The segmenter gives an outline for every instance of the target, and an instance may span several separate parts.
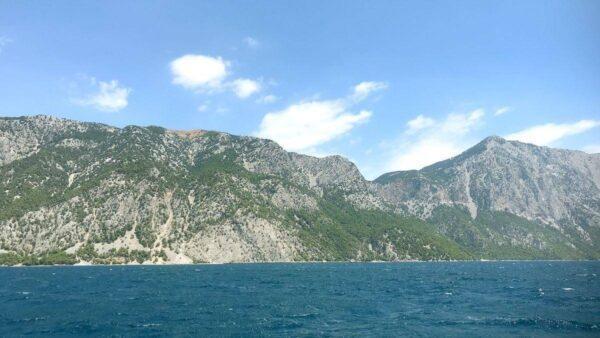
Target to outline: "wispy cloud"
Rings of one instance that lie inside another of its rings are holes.
[[[170,63],[170,67],[173,78],[172,82],[194,92],[206,94],[211,94],[226,90],[230,90],[240,98],[244,99],[260,91],[262,87],[258,81],[245,78],[240,78],[232,80],[228,80],[231,74],[230,63],[222,58],[203,55],[188,54],[175,59]]]
[[[509,140],[515,140],[527,143],[543,146],[551,145],[556,142],[568,136],[579,134],[600,126],[600,121],[596,120],[581,120],[577,122],[561,124],[549,123],[546,124],[533,126],[515,133],[509,134],[505,138]]]
[[[13,42],[13,40],[5,36],[0,36],[0,52],[1,54],[5,46],[12,42]]]
[[[260,97],[256,102],[259,103],[264,104],[268,104],[276,102],[279,99],[274,95],[271,94]]]
[[[481,125],[485,113],[483,109],[477,109],[463,114],[455,113],[448,114],[444,119],[438,120],[420,115],[408,122],[404,133],[397,141],[386,145],[389,150],[389,158],[385,171],[419,169],[434,163],[457,155],[473,144],[468,134]]]
[[[591,145],[587,145],[582,148],[583,151],[588,153],[591,154],[596,154],[600,153],[600,144],[589,144]]]
[[[327,142],[346,133],[359,123],[366,122],[373,113],[365,110],[355,114],[347,112],[344,103],[338,99],[333,101],[311,101],[292,105],[285,109],[265,115],[260,125],[258,136],[275,140],[288,150],[301,152]]]
[[[90,83],[92,88],[92,92],[85,95],[84,97],[72,99],[72,101],[76,104],[84,106],[90,106],[98,110],[108,112],[115,112],[124,109],[128,104],[128,98],[132,90],[126,87],[120,86],[118,80],[112,80],[108,82],[98,81],[94,78],[90,78]]]
[[[512,108],[507,106],[497,109],[494,113],[494,116],[499,116],[504,114],[512,110]]]
[[[407,132],[409,134],[413,134],[419,131],[432,126],[435,124],[435,120],[433,118],[425,117],[424,115],[420,115],[415,118],[409,121],[408,120],[407,127],[408,127]]]
[[[248,47],[253,48],[257,48],[260,46],[260,42],[255,38],[251,37],[246,37],[245,39],[244,37],[244,42]]]
[[[321,154],[317,147],[348,133],[358,125],[367,122],[372,115],[372,111],[364,110],[353,112],[352,108],[356,101],[357,87],[362,99],[366,98],[369,94],[376,90],[373,86],[368,88],[358,85],[353,88],[353,93],[348,97],[330,100],[322,100],[314,99],[293,104],[282,110],[269,113],[264,116],[258,130],[255,134],[260,137],[271,139],[277,142],[287,150],[313,154]]]
[[[198,112],[203,112],[207,111],[208,108],[208,104],[202,104],[198,106],[197,109]]]
[[[435,119],[422,115],[416,117],[408,121],[404,133],[394,142],[386,142],[381,145],[388,152],[389,160],[383,171],[419,169],[432,164],[455,156],[467,149],[479,140],[473,133],[482,126],[485,115],[484,109],[480,108],[467,113],[456,113],[448,114],[444,119]],[[538,145],[551,145],[567,136],[579,134],[600,126],[600,121],[592,120],[582,120],[574,123],[560,124],[549,123],[530,127],[504,137],[509,140],[515,140]],[[590,145],[582,150],[589,152],[600,152],[600,146]]]
[[[382,90],[387,88],[388,86],[386,83],[382,82],[369,81],[365,81],[360,83],[353,87],[353,92],[352,96],[355,100],[359,101],[364,99],[370,95],[374,92]]]

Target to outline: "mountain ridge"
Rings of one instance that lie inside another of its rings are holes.
[[[0,173],[3,177],[0,195],[0,249],[8,263],[29,263],[50,258],[72,262],[123,263],[134,261],[152,263],[337,260],[380,260],[510,258],[598,258],[599,214],[600,157],[580,152],[535,146],[491,136],[459,155],[419,170],[387,173],[372,181],[366,180],[354,163],[338,155],[319,158],[286,151],[272,140],[205,130],[179,131],[154,126],[117,128],[107,125],[38,115],[15,118],[0,118]]]

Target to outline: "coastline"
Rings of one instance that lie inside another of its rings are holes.
[[[27,268],[31,267],[35,268],[48,267],[147,267],[170,266],[194,266],[225,265],[273,265],[280,264],[284,265],[301,264],[394,264],[417,263],[480,263],[523,262],[591,262],[600,262],[600,260],[584,259],[579,260],[569,259],[487,259],[483,260],[415,260],[393,261],[271,261],[249,262],[224,262],[206,263],[202,262],[196,263],[145,263],[107,264],[79,263],[71,264],[25,265],[21,264],[13,265],[0,265],[0,268]]]

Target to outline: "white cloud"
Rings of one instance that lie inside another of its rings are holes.
[[[244,40],[245,44],[249,47],[252,48],[256,48],[260,46],[260,42],[255,38],[251,37],[246,37]]]
[[[394,156],[389,165],[390,170],[404,170],[419,169],[445,159],[447,159],[457,155],[465,149],[456,142],[447,140],[442,137],[424,137],[413,142],[409,142],[404,150]]]
[[[318,155],[324,154],[323,150],[316,148],[326,143],[349,132],[359,124],[367,122],[372,115],[372,111],[364,110],[353,112],[351,107],[374,91],[386,88],[385,84],[378,82],[363,82],[353,87],[353,93],[347,97],[333,100],[321,100],[316,98],[291,105],[282,110],[266,114],[263,118],[258,130],[254,135],[274,140],[287,150]]]
[[[274,95],[269,94],[261,97],[256,101],[257,103],[268,104],[276,102],[279,99]]]
[[[198,105],[197,110],[199,112],[204,112],[208,109],[208,105],[207,104],[203,104],[199,106]]]
[[[85,106],[91,106],[101,111],[114,112],[118,111],[124,108],[128,105],[128,97],[131,92],[131,88],[121,87],[116,79],[109,82],[97,81],[93,78],[91,78],[91,84],[98,90],[94,93],[89,95],[85,98],[72,100],[77,104]]]
[[[248,79],[241,78],[235,80],[231,83],[234,93],[240,98],[246,98],[260,91],[262,86],[256,81]]]
[[[590,154],[596,154],[600,153],[600,144],[591,144],[586,146],[585,146],[581,149],[585,152],[586,152]]]
[[[237,96],[243,99],[261,91],[262,85],[257,81],[245,78],[240,78],[230,81],[228,79],[231,73],[229,68],[230,62],[224,60],[220,57],[214,57],[203,55],[188,54],[173,60],[170,64],[171,71],[173,76],[172,82],[185,88],[200,93],[211,94],[228,90],[232,91]]]
[[[344,100],[331,100],[329,101],[314,101],[304,102],[292,105],[283,110],[266,114],[261,122],[257,136],[274,140],[287,150],[314,153],[314,148],[335,138],[347,133],[357,125],[367,121],[373,113],[365,110],[353,114],[347,111],[348,107]]]
[[[385,145],[390,149],[390,159],[385,168],[386,171],[419,169],[434,163],[457,155],[468,148],[471,144],[468,134],[474,130],[480,125],[485,114],[484,109],[478,109],[466,114],[460,114],[454,113],[447,115],[445,119],[439,121],[420,115],[408,122],[406,132],[399,140],[391,145]]]
[[[171,71],[173,76],[173,83],[182,86],[187,89],[207,91],[219,89],[222,85],[223,80],[227,77],[228,73],[229,63],[221,58],[202,55],[198,55],[188,54],[173,60],[170,64]]]
[[[499,108],[495,111],[494,116],[499,116],[504,114],[512,110],[512,108],[507,106]]]
[[[226,107],[218,107],[215,111],[217,112],[215,113],[223,114],[229,112],[229,109]]]
[[[446,119],[441,126],[441,132],[446,133],[444,134],[462,135],[470,131],[473,127],[479,123],[485,114],[484,109],[477,109],[468,114],[458,114],[452,113],[448,115]]]
[[[362,100],[368,97],[371,93],[385,89],[388,87],[386,83],[380,82],[369,81],[365,81],[358,84],[353,88],[353,98],[358,101]]]
[[[534,126],[506,136],[505,138],[509,140],[515,140],[542,146],[550,145],[559,140],[565,137],[585,132],[593,128],[600,126],[600,121],[592,120],[583,120],[569,124],[557,124],[551,123]]]
[[[411,133],[411,134],[421,130],[432,126],[435,124],[435,120],[431,118],[426,117],[422,115],[420,115],[415,118],[411,120],[407,123],[408,128],[407,133]]]
[[[5,36],[0,36],[0,53],[2,53],[3,48],[8,44],[12,42],[12,40]]]

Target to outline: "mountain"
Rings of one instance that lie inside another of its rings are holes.
[[[470,254],[455,243],[438,234],[433,227],[418,219],[394,214],[352,163],[338,156],[321,159],[287,152],[272,141],[206,131],[170,131],[162,128],[129,126],[121,129],[94,123],[83,123],[43,116],[0,119],[0,178],[0,244],[10,262],[87,261],[102,263],[136,261],[169,262],[230,262],[324,260],[386,260],[470,258]]]
[[[288,152],[272,141],[204,130],[175,131],[153,126],[117,128],[97,123],[86,123],[45,116],[0,118],[0,264],[107,263],[149,262],[157,263],[354,260],[359,261],[435,260],[493,258],[598,258],[600,254],[596,245],[600,223],[600,157],[579,152],[553,149],[489,138],[459,156],[417,171],[388,173],[371,182],[364,179],[354,164],[339,156],[319,158]]]
[[[439,232],[467,248],[477,256],[511,258],[542,258],[553,257],[568,258],[599,257],[597,244],[600,236],[600,155],[581,152],[540,147],[519,142],[505,140],[499,137],[489,137],[460,155],[416,171],[395,172],[384,174],[374,181],[381,186],[380,191],[385,201],[436,226]]]

